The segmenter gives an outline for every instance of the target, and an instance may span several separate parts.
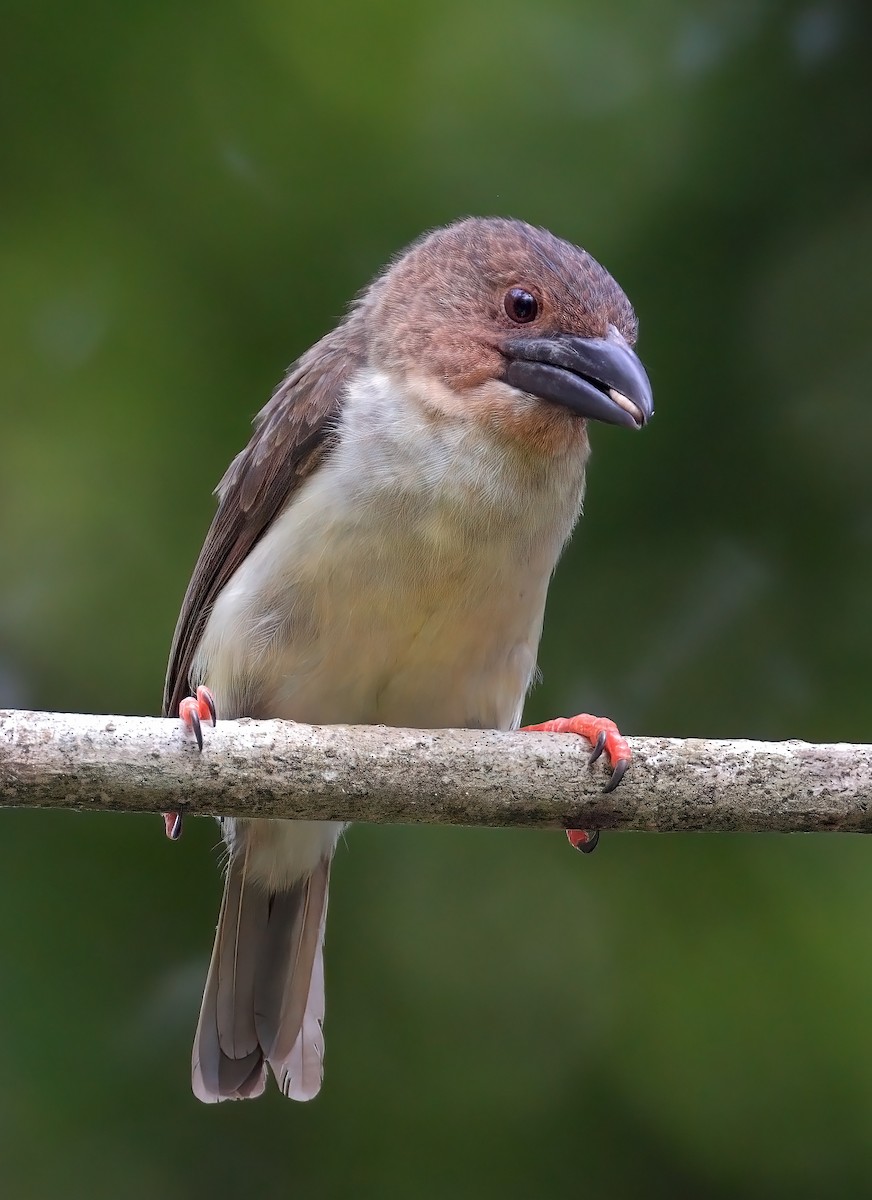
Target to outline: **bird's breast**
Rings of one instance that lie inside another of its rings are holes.
[[[436,428],[389,381],[372,373],[358,380],[345,404],[336,447],[293,497],[218,597],[196,656],[194,673],[214,690],[220,712],[322,723],[381,723],[414,727],[467,726],[509,728],[519,723],[524,695],[533,677],[549,578],[579,510],[584,462],[561,464],[550,474],[489,441],[472,423]]]

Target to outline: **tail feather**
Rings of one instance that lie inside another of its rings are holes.
[[[322,860],[313,872],[291,890],[273,895],[267,939],[258,960],[257,991],[254,1019],[259,1041],[268,1059],[280,1061],[289,1056],[303,1024],[315,963],[322,940],[330,869],[329,860]]]
[[[232,862],[227,876],[216,935],[217,963],[217,992],[216,997],[218,1038],[221,1049],[229,1059],[238,1060],[247,1058],[259,1045],[254,1016],[254,991],[257,960],[269,919],[269,898],[264,888],[247,884],[249,849],[246,844],[238,862]]]
[[[299,1100],[311,1099],[320,1089],[324,1046],[321,1025],[324,1017],[323,942],[330,860],[324,857],[311,874],[284,891],[272,893],[249,877],[247,852],[240,846],[231,857],[192,1056],[192,1084],[195,1095],[205,1102],[254,1097],[264,1092],[268,1061],[284,1094]]]
[[[280,1059],[275,1048],[270,1056],[269,1062],[281,1089],[291,1099],[305,1101],[314,1097],[320,1089],[323,1073],[324,1046],[323,1025],[325,1006],[323,961],[324,929],[326,917],[326,894],[325,890],[317,948],[315,954],[306,1006],[301,1027],[289,1054]]]
[[[215,961],[217,952],[213,951],[213,960],[207,979],[192,1055],[192,1086],[195,1096],[205,1103],[214,1103],[224,1099],[248,1098],[262,1094],[266,1084],[266,1065],[259,1047],[241,1059],[234,1059],[223,1052],[219,1042],[219,1028],[217,1018],[217,971]]]

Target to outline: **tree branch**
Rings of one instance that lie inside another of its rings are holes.
[[[578,736],[461,730],[416,731],[380,727],[322,726],[242,719],[206,729],[203,753],[184,734],[178,721],[138,717],[111,717],[0,710],[0,805],[145,812],[167,810],[245,816],[522,827],[565,827],[659,831],[700,830],[872,832],[872,746],[639,737],[631,740],[635,760],[619,789],[604,795],[605,766],[587,767],[588,747]]]

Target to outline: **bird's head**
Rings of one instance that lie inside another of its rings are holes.
[[[638,325],[632,307],[618,284],[587,252],[539,228],[512,219],[470,218],[430,233],[405,251],[362,297],[368,327],[371,364],[412,381],[434,415],[488,423],[505,434],[555,451],[585,438],[585,419],[640,429],[653,415],[652,391],[645,371],[633,350]]]

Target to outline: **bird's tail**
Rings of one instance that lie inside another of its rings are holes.
[[[206,1103],[259,1096],[265,1089],[268,1063],[283,1093],[295,1100],[314,1098],[321,1086],[324,1046],[322,1028],[324,1013],[323,946],[331,857],[323,857],[315,869],[286,890],[272,892],[248,876],[248,849],[244,844],[231,851],[214,945],[192,1054],[192,1084],[195,1095]]]

